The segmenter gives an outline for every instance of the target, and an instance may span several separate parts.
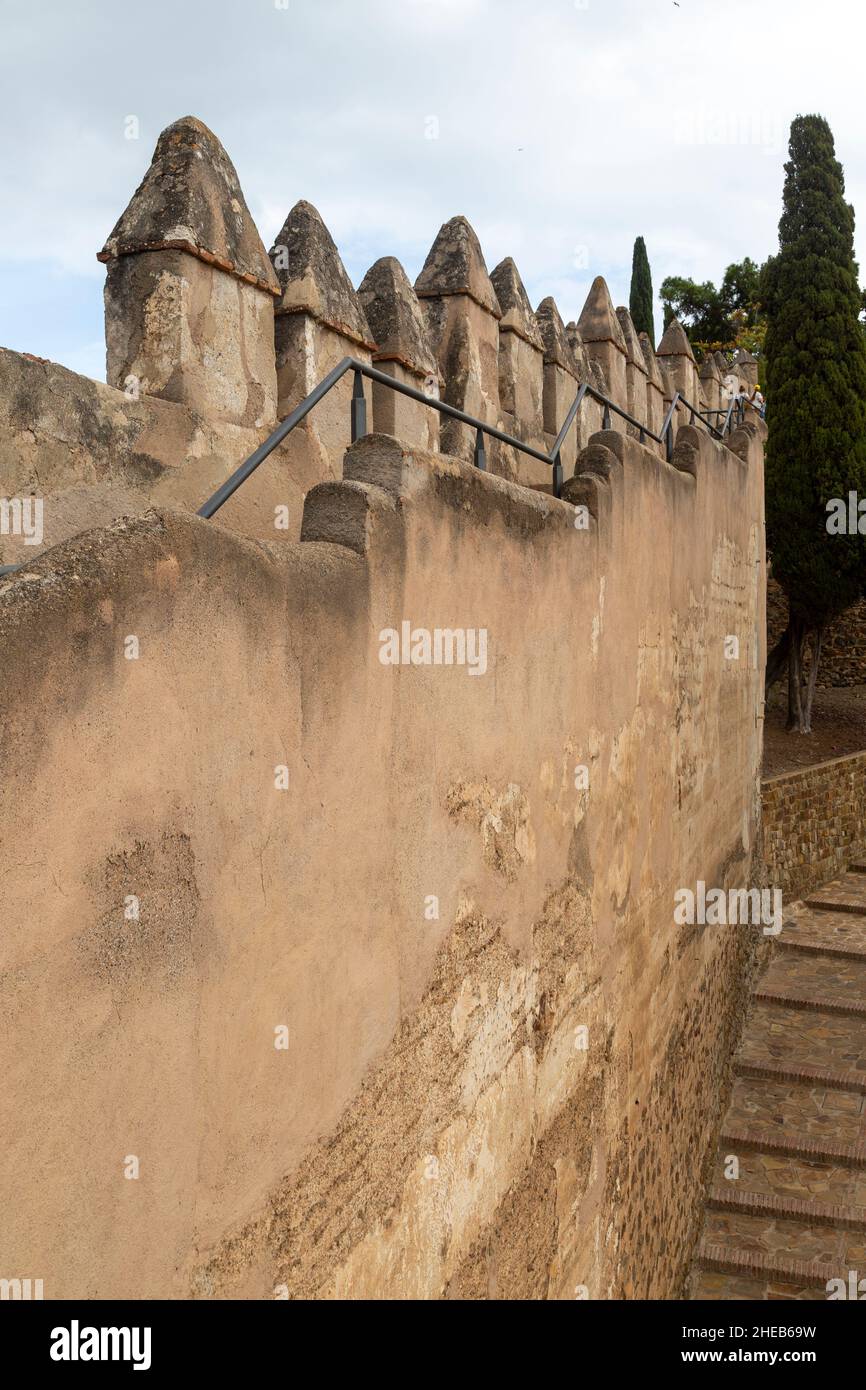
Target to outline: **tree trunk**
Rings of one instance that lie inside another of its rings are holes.
[[[789,624],[767,658],[765,676],[765,694],[779,681],[789,666],[789,654],[791,631]]]
[[[824,626],[820,625],[812,630],[812,646],[811,659],[808,680],[805,695],[805,704],[803,713],[804,723],[803,732],[811,734],[811,714],[819,664],[824,630]]]
[[[789,625],[790,635],[788,670],[788,711],[786,730],[804,732],[801,692],[802,672],[802,649],[805,634],[802,621],[792,618]]]

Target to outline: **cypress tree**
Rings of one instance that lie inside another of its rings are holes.
[[[831,500],[846,499],[851,491],[866,499],[866,342],[859,320],[861,298],[853,250],[854,212],[844,197],[844,178],[828,123],[818,115],[796,117],[791,127],[777,255],[768,262],[762,277],[762,298],[767,311],[766,362],[767,425],[766,480],[767,537],[774,575],[789,598],[789,627],[783,642],[788,660],[789,690],[788,727],[811,733],[811,711],[823,632],[828,621],[862,597],[866,565],[866,536],[833,532]],[[802,666],[805,643],[811,637],[810,675],[802,698]],[[771,660],[767,668],[778,673],[785,663]]]
[[[653,316],[653,298],[651,272],[644,240],[642,236],[638,236],[634,243],[629,305],[630,313],[637,332],[646,332],[651,342],[655,344],[655,334]]]

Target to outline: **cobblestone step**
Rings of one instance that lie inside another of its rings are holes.
[[[866,915],[866,882],[862,873],[849,871],[825,885],[805,899],[806,906],[813,909],[827,909],[857,914]]]
[[[866,1072],[866,1020],[755,1001],[737,1057],[741,1061],[770,1062],[793,1068],[816,1066],[844,1072]]]
[[[704,1225],[688,1282],[689,1298],[722,1300],[827,1299],[829,1280],[848,1280],[850,1270],[866,1271],[866,863],[864,859],[806,900],[787,909],[781,935],[774,940],[769,965],[753,991],[751,1010],[734,1064],[734,1080],[706,1203]]]
[[[746,1193],[751,1197],[761,1196],[839,1206],[854,1211],[866,1208],[866,1174],[863,1169],[790,1153],[776,1153],[741,1142],[738,1135],[726,1134],[726,1142],[721,1142],[716,1156],[710,1190],[718,1189]],[[730,1161],[733,1156],[738,1160],[735,1169]]]
[[[866,1146],[863,1142],[845,1143],[829,1139],[821,1139],[799,1134],[786,1135],[749,1128],[730,1126],[726,1124],[720,1136],[720,1142],[730,1150],[743,1149],[764,1152],[775,1156],[796,1158],[836,1164],[845,1167],[866,1170]]]
[[[864,1140],[864,1111],[866,1107],[863,1094],[789,1081],[737,1076],[734,1082],[725,1124],[727,1130],[754,1131],[759,1135],[780,1135],[787,1139],[795,1135],[818,1142],[826,1140],[851,1145]]]
[[[858,1005],[866,1008],[866,955],[852,959],[822,954],[804,955],[794,951],[774,950],[768,967],[756,988],[756,993],[787,993],[809,999],[828,999],[845,1005],[846,1009],[856,1009]]]
[[[825,1088],[866,1094],[866,1072],[840,1070],[818,1067],[788,1067],[781,1063],[737,1060],[735,1066],[735,1075],[757,1079],[764,1078],[771,1081],[790,1082],[820,1086]]]
[[[817,937],[810,939],[804,934],[794,937],[785,937],[784,932],[775,942],[776,949],[848,960],[866,962],[866,947],[837,945],[829,943]]]
[[[842,1231],[866,1233],[866,1209],[789,1197],[784,1197],[740,1190],[739,1184],[729,1183],[726,1187],[716,1186],[710,1189],[707,1199],[708,1210],[715,1212],[733,1213],[762,1218],[769,1221],[798,1222],[813,1226],[830,1226]]]
[[[701,1267],[697,1264],[693,1270],[688,1297],[696,1301],[784,1301],[788,1300],[823,1301],[827,1296],[824,1288],[808,1288],[773,1278],[738,1274]]]
[[[827,996],[821,997],[784,989],[771,989],[760,987],[752,994],[755,1000],[773,1005],[860,1018],[866,1018],[866,1003],[858,1000],[846,1000]]]
[[[847,1268],[842,1275],[838,1265],[799,1258],[772,1257],[756,1251],[748,1251],[732,1246],[720,1245],[702,1238],[698,1253],[699,1263],[707,1270],[782,1281],[799,1291],[808,1288],[818,1289],[826,1297],[828,1281],[840,1277],[847,1278]]]
[[[824,946],[830,951],[866,951],[866,921],[860,919],[857,915],[828,908],[814,910],[798,903],[786,912],[781,933],[774,940],[774,945],[788,947],[798,942]]]

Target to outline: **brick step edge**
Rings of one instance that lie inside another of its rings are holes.
[[[757,1003],[763,1003],[780,1007],[787,1007],[812,1012],[819,1012],[851,1017],[866,1018],[866,1001],[847,1001],[841,997],[809,996],[779,989],[759,988],[752,992],[752,999]]]
[[[741,1252],[725,1246],[709,1243],[702,1239],[697,1254],[697,1262],[703,1268],[719,1272],[771,1278],[800,1287],[825,1288],[830,1279],[847,1278],[847,1271],[833,1265],[790,1258],[771,1257],[759,1252]]]
[[[866,961],[866,947],[846,946],[824,943],[818,939],[803,937],[791,937],[785,938],[783,933],[775,940],[774,947],[789,950],[837,959]]]
[[[796,1068],[770,1063],[735,1060],[735,1071],[738,1076],[750,1079],[762,1079],[816,1085],[831,1089],[866,1094],[866,1072],[860,1073],[847,1070],[835,1070],[817,1067],[806,1067]]]
[[[818,897],[810,897],[804,900],[805,907],[819,911],[831,911],[858,916],[866,915],[866,902],[859,904],[838,902]]]
[[[800,1222],[806,1225],[826,1226],[853,1231],[866,1231],[866,1208],[814,1202],[799,1198],[792,1198],[747,1191],[742,1192],[716,1186],[710,1189],[706,1203],[711,1210],[755,1216],[768,1216]]]
[[[825,1140],[816,1140],[806,1137],[787,1139],[775,1134],[736,1128],[724,1128],[718,1142],[728,1148],[739,1147],[751,1152],[764,1152],[777,1156],[800,1158],[807,1161],[830,1163],[853,1169],[866,1168],[866,1143],[846,1144]]]

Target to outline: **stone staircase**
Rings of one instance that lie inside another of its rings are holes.
[[[689,1278],[687,1297],[700,1300],[826,1300],[828,1279],[842,1278],[848,1286],[849,1270],[866,1277],[866,863],[853,863],[850,870],[786,912],[784,928],[773,944],[769,965],[753,992],[753,1005],[734,1064],[735,1079],[707,1197],[704,1227]],[[726,1176],[732,1154],[739,1160],[739,1178]]]

